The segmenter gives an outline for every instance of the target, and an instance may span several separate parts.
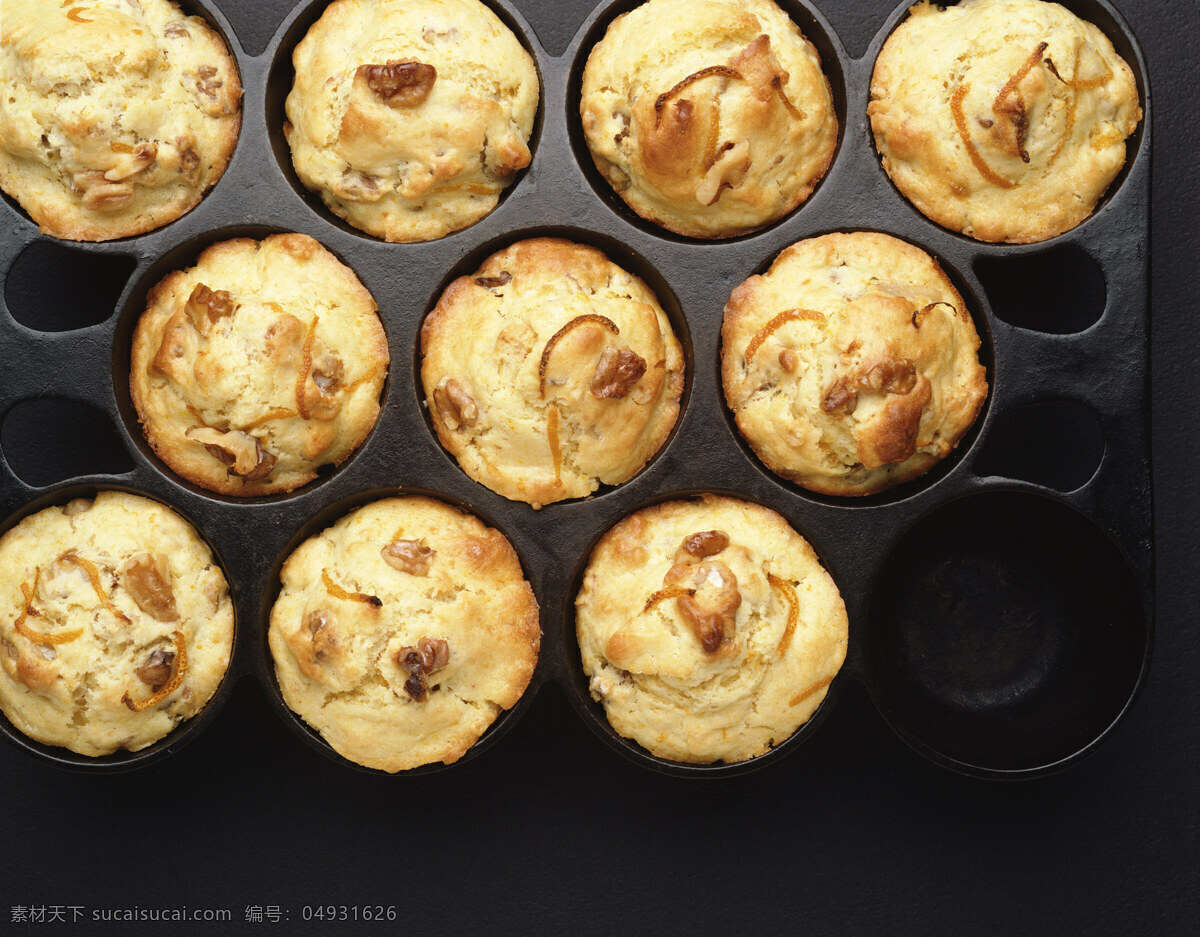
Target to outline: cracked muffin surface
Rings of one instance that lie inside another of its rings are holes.
[[[839,591],[808,543],[776,511],[729,497],[708,494],[689,499],[659,503],[627,517],[606,533],[592,552],[575,605],[577,638],[592,697],[602,704],[613,729],[662,758],[684,762],[745,761],[781,744],[814,714],[847,655],[848,618]]]
[[[372,297],[353,272],[308,235],[282,233],[259,241],[243,238],[217,243],[203,252],[194,267],[171,273],[151,290],[133,338],[130,381],[132,399],[149,445],[171,469],[195,484],[226,495],[249,496],[287,492],[314,479],[320,466],[340,463],[361,445],[376,423],[388,361],[387,340]]]
[[[191,209],[223,173],[238,139],[242,90],[236,66],[223,40],[201,17],[186,16],[170,0],[22,0],[5,4],[0,29],[0,187],[17,200],[46,234],[72,240],[99,241],[144,233],[168,223]]]
[[[721,366],[725,398],[743,437],[770,470],[810,490],[831,495],[868,495],[919,476],[951,452],[974,422],[987,394],[986,371],[977,358],[981,342],[965,302],[933,258],[915,246],[878,232],[831,234],[799,242],[783,251],[765,274],[752,276],[734,290],[723,314]]]
[[[269,641],[279,685],[287,704],[345,758],[367,767],[394,773],[438,761],[448,764],[462,757],[502,711],[517,704],[535,669],[540,642],[537,603],[509,540],[474,517],[426,496],[407,496],[381,500],[359,508],[304,543],[286,560],[281,573],[282,589],[270,613]]]
[[[439,439],[472,478],[505,497],[537,506],[590,494],[602,484],[617,485],[635,475],[666,441],[678,415],[684,375],[683,353],[666,313],[645,283],[613,263],[597,249],[559,239],[541,238],[518,242],[488,258],[472,276],[459,277],[447,287],[421,329],[422,381],[429,411]]]
[[[0,706],[14,727],[34,740],[92,757],[147,747],[202,710],[217,689],[228,666],[233,640],[234,616],[226,580],[206,544],[186,521],[160,503],[127,493],[110,491],[31,514],[0,539]]]
[[[883,167],[904,196],[934,222],[986,242],[1030,243],[1058,235],[1085,221],[1126,162],[1126,141],[1142,117],[1135,76],[1100,28],[1079,18],[1059,4],[1037,0],[968,0],[942,9],[926,0],[915,5],[885,43],[874,68],[868,112]]]
[[[598,170],[627,204],[641,216],[679,234],[701,238],[729,237],[752,231],[786,215],[806,200],[831,163],[839,132],[830,86],[815,49],[792,20],[770,0],[653,0],[616,19],[590,53],[583,74],[580,113],[586,141]]]
[[[334,0],[292,54],[296,79],[286,101],[285,132],[296,172],[303,184],[319,193],[330,210],[364,232],[395,242],[427,241],[471,225],[495,209],[502,191],[531,160],[529,145],[539,94],[538,76],[531,56],[493,11],[476,0]]]

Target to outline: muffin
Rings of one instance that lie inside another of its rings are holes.
[[[885,43],[874,69],[868,113],[884,169],[905,197],[934,222],[982,241],[1019,243],[1038,242],[1070,230],[1088,217],[1125,162],[1127,138],[1133,133],[1142,115],[1135,78],[1104,33],[1058,4],[1034,0],[967,0],[944,9],[927,1],[917,4]]]
[[[690,499],[660,503],[625,518],[604,535],[592,553],[576,603],[577,637],[592,697],[601,703],[613,728],[657,757],[684,762],[744,762],[782,743],[815,713],[846,656],[848,619],[840,593],[808,543],[775,511],[730,497],[705,495]]]
[[[218,688],[230,660],[235,620],[225,578],[204,541],[186,521],[159,503],[128,493],[105,491],[91,500],[77,499],[26,517],[0,539],[0,707],[16,729],[38,742],[92,757],[147,747],[202,710]]]
[[[225,495],[250,496],[287,492],[315,478],[320,465],[341,463],[363,442],[375,424],[388,363],[387,340],[372,297],[353,272],[308,235],[279,233],[260,241],[241,238],[214,244],[202,253],[195,267],[171,273],[151,290],[132,342],[130,392],[148,444],[173,471],[199,486]]]
[[[950,453],[973,423],[987,394],[986,372],[978,359],[980,340],[963,299],[932,257],[917,247],[884,234],[865,232],[826,235],[796,243],[782,252],[765,274],[750,277],[734,290],[723,312],[721,366],[725,397],[743,437],[770,470],[812,491],[833,495],[868,495],[918,476]]]
[[[171,0],[77,0],[22,0],[6,4],[0,23],[0,125],[0,187],[19,202],[45,234],[73,240],[100,241],[144,233],[164,225],[190,210],[221,176],[235,147],[240,123],[241,84],[235,64],[222,38],[201,18],[185,16]]]
[[[684,356],[667,317],[652,291],[638,278],[618,267],[597,249],[559,239],[539,238],[519,242],[489,257],[474,275],[457,278],[447,287],[421,329],[422,383],[437,437],[470,477],[505,497],[539,506],[564,499],[587,496],[602,484],[617,485],[635,475],[665,442],[677,418],[683,383]]]
[[[472,224],[491,212],[516,172],[531,163],[530,141],[540,87],[534,62],[516,37],[487,6],[475,0],[334,0],[292,54],[296,79],[287,98],[284,130],[298,177],[305,186],[318,192],[329,209],[355,227],[391,242],[429,241]]]
[[[282,589],[270,615],[269,643],[283,700],[342,756],[363,766],[393,773],[438,761],[449,764],[460,758],[501,713],[518,702],[534,671],[540,643],[537,603],[508,539],[474,517],[424,496],[386,498],[358,509],[304,543],[286,560],[281,573]]]
[[[615,19],[590,53],[583,73],[580,112],[586,141],[598,170],[627,204],[640,216],[678,234],[700,238],[724,238],[746,233],[781,218],[806,200],[831,164],[839,132],[830,87],[814,47],[782,10],[769,0],[653,0]]]

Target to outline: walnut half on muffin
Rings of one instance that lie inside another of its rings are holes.
[[[734,290],[725,309],[722,333],[721,369],[725,396],[739,430],[761,460],[774,472],[810,490],[831,495],[868,495],[916,477],[950,453],[975,420],[987,394],[986,372],[978,359],[980,340],[965,302],[933,258],[915,246],[879,232],[829,234],[799,242],[782,252],[765,274],[752,276]]]
[[[236,66],[223,40],[202,18],[185,16],[170,0],[77,0],[21,0],[5,3],[0,25],[0,187],[14,197],[47,234],[74,240],[99,241],[144,233],[168,223],[193,208],[224,171],[236,144],[240,124],[241,86]]]
[[[665,312],[646,283],[614,264],[598,249],[558,239],[540,238],[518,242],[488,258],[475,274],[458,278],[447,287],[421,329],[422,380],[429,411],[439,439],[472,478],[505,497],[539,506],[560,500],[588,496],[602,484],[617,485],[634,476],[664,444],[678,416],[684,377],[684,355]]]
[[[830,86],[815,49],[792,20],[770,0],[652,0],[616,19],[590,53],[583,74],[580,113],[586,141],[598,170],[627,204],[641,216],[676,233],[699,238],[730,237],[752,231],[782,217],[806,200],[831,163],[837,141],[838,127]]]
[[[152,289],[132,340],[130,392],[148,443],[169,467],[194,484],[226,495],[264,495],[289,491],[315,478],[319,466],[342,462],[367,438],[379,415],[379,400],[388,365],[387,340],[372,297],[353,272],[309,236],[279,233],[260,241],[244,238],[217,243],[204,251],[193,268],[172,273]]]
[[[284,127],[296,171],[303,184],[319,193],[331,211],[365,232],[392,242],[427,241],[471,225],[495,209],[502,191],[532,159],[528,146],[540,93],[535,63],[516,37],[488,7],[476,0],[334,0],[292,54],[296,78],[286,101],[287,122]]]

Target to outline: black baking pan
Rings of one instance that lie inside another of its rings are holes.
[[[265,626],[284,557],[302,540],[369,499],[400,491],[427,493],[475,513],[512,540],[540,604],[543,641],[537,672],[522,704],[501,718],[463,762],[497,748],[545,683],[558,683],[582,719],[612,750],[658,773],[716,778],[771,766],[821,732],[851,685],[860,685],[898,736],[939,765],[982,778],[1021,778],[1054,773],[1092,752],[1129,708],[1147,676],[1154,616],[1148,389],[1151,90],[1138,40],[1108,0],[1067,0],[1065,5],[1106,31],[1137,77],[1144,113],[1122,173],[1092,217],[1065,235],[1031,246],[981,244],[931,224],[896,192],[879,165],[865,115],[871,69],[884,39],[907,12],[903,2],[881,21],[864,55],[850,56],[816,1],[781,0],[819,51],[834,93],[841,137],[833,166],[806,204],[761,232],[717,243],[675,236],[634,216],[599,176],[583,143],[577,108],[581,70],[591,47],[632,0],[599,4],[561,54],[549,55],[526,17],[547,17],[548,0],[488,0],[534,56],[543,87],[529,165],[487,219],[435,242],[387,245],[338,221],[295,177],[282,136],[283,101],[292,80],[291,51],[328,0],[304,0],[287,14],[260,55],[246,55],[221,11],[208,0],[183,0],[230,39],[246,93],[238,148],[223,178],[194,211],[155,232],[102,244],[74,244],[45,238],[10,199],[0,206],[0,273],[4,278],[0,336],[0,515],[5,529],[35,509],[108,487],[141,492],[178,510],[209,540],[228,575],[236,605],[237,639],[230,673],[204,714],[145,751],[91,759],[33,744],[0,721],[5,736],[37,757],[81,771],[106,772],[159,762],[199,732],[221,732],[216,714],[242,677],[259,681],[282,721],[314,749],[351,768],[283,705],[266,649]],[[723,492],[773,507],[813,544],[845,597],[850,621],[849,657],[813,721],[766,755],[742,764],[684,765],[657,758],[614,733],[587,689],[574,639],[573,602],[590,549],[617,520],[647,504],[706,491]],[[718,371],[720,322],[731,289],[800,238],[846,230],[883,230],[935,255],[967,301],[981,335],[991,391],[976,426],[951,456],[927,475],[878,495],[850,500],[816,496],[766,471],[742,441],[722,400]],[[663,450],[631,482],[539,510],[506,500],[470,480],[438,443],[422,405],[417,369],[419,326],[446,283],[513,241],[543,234],[595,245],[655,288],[683,342],[689,371],[679,423]],[[315,237],[355,271],[378,302],[392,356],[379,424],[361,449],[344,464],[290,495],[241,500],[213,495],[176,477],[153,456],[139,430],[126,383],[132,330],[151,286],[217,240],[295,230]],[[70,442],[82,432],[95,439],[84,451]]]

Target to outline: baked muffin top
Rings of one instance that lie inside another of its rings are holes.
[[[722,374],[725,396],[740,431],[762,461],[776,473],[811,490],[832,495],[866,495],[916,477],[950,452],[974,421],[987,394],[986,372],[977,358],[980,340],[964,301],[933,258],[915,246],[878,232],[829,234],[800,242],[783,251],[765,274],[752,276],[734,290],[725,310],[722,332]]]
[[[679,234],[701,238],[721,238],[746,233],[782,217],[806,200],[834,157],[838,128],[830,87],[816,51],[793,21],[770,0],[652,0],[613,21],[603,39],[591,51],[583,74],[581,112],[583,130],[597,168],[632,209],[641,216]]]
[[[90,756],[145,748],[200,711],[214,694],[229,664],[235,620],[225,578],[204,541],[186,521],[159,503],[128,493],[105,491],[92,500],[80,499],[27,516],[0,539],[0,707],[15,727],[34,740]]]
[[[529,145],[540,87],[534,62],[516,37],[488,7],[476,0],[334,0],[292,54],[296,78],[286,102],[287,123],[284,128],[298,176],[306,186],[319,192],[328,207],[355,227],[388,241],[408,242],[435,239],[476,222],[496,207],[501,192],[531,160]]]
[[[659,757],[683,762],[744,761],[783,742],[816,711],[844,660],[847,646],[848,620],[840,593],[808,543],[777,513],[759,505],[724,496],[704,495],[693,499],[660,503],[627,517],[605,534],[592,553],[576,603],[577,637],[592,696],[602,704],[614,729]]]
[[[241,238],[214,244],[202,253],[194,267],[171,273],[152,289],[133,338],[130,381],[131,395],[149,445],[170,468],[193,483],[222,494],[249,496],[286,492],[313,479],[319,465],[340,463],[364,441],[376,422],[388,361],[387,341],[371,295],[352,272],[312,238],[299,234],[277,234],[260,241]]]
[[[343,757],[367,767],[393,772],[439,761],[449,764],[461,757],[501,713],[517,703],[534,672],[540,643],[537,603],[508,539],[474,517],[427,497],[409,496],[382,500],[358,509],[303,544],[286,560],[281,575],[283,587],[270,616],[269,642],[281,691],[288,706],[307,722]]]
[[[164,225],[191,209],[223,173],[236,144],[240,122],[241,85],[235,64],[222,39],[200,17],[186,17],[171,0],[22,0],[6,3],[0,22],[0,172],[0,188],[16,199],[46,234],[73,240],[100,241],[143,233]]]
[[[884,168],[901,192],[923,213],[937,223],[982,241],[1022,243],[1041,241],[1071,229],[1086,219],[1125,163],[1126,143],[1142,116],[1134,75],[1103,32],[1058,4],[1036,0],[967,0],[943,9],[927,1],[917,4],[885,43],[874,68],[868,112]]]
[[[683,384],[684,356],[665,313],[647,285],[612,262],[598,249],[558,239],[540,238],[518,242],[488,258],[473,276],[458,278],[447,287],[421,329],[422,382],[437,437],[472,478],[505,497],[539,506],[563,499],[586,496],[603,484],[616,485],[634,476],[665,442],[677,418]]]

